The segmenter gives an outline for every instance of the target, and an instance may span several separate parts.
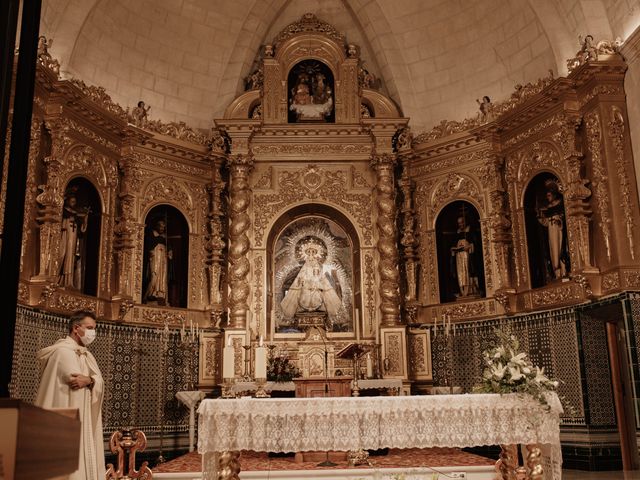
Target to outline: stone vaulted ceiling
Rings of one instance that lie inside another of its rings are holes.
[[[494,101],[508,97],[515,84],[536,80],[552,71],[557,75],[566,74],[566,60],[578,50],[578,35],[593,34],[596,39],[627,38],[640,22],[640,0],[44,0],[40,32],[53,40],[52,54],[61,61],[63,73],[103,87],[122,107],[132,107],[141,99],[151,106],[150,117],[170,121],[184,121],[194,127],[209,128],[212,122],[243,89],[243,79],[250,72],[260,46],[271,41],[280,30],[309,11],[344,33],[348,42],[360,46],[367,69],[382,79],[382,91],[396,102],[405,116],[410,117],[414,132],[431,127],[442,119],[459,120],[477,112],[476,99],[488,94]]]

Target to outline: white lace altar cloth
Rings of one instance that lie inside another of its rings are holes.
[[[256,399],[252,398],[204,400],[199,407],[199,429],[198,450],[203,456],[203,474],[215,476],[217,452],[246,450],[274,452],[321,451],[345,451],[363,449],[399,448],[464,447],[506,444],[542,444],[550,457],[544,461],[546,478],[556,480],[561,478],[561,458],[559,432],[559,424],[562,408],[556,394],[549,397],[550,408],[546,408],[533,398],[514,394],[468,394],[460,395],[378,397],[280,398]]]

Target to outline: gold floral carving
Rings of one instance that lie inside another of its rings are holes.
[[[388,375],[402,375],[403,370],[402,361],[402,349],[401,342],[402,338],[400,333],[390,332],[385,333],[386,347],[386,354],[389,361],[389,368],[386,373]]]
[[[537,134],[551,127],[556,125],[564,119],[564,113],[558,113],[540,122],[537,122],[536,124],[525,131],[518,134],[512,137],[505,141],[504,146],[506,147],[510,147],[520,143]]]
[[[261,334],[261,324],[263,308],[263,288],[264,260],[262,256],[256,256],[254,259],[254,316],[256,325],[256,329],[259,334]]]
[[[377,248],[379,256],[378,261],[379,286],[381,321],[383,325],[396,325],[400,323],[399,310],[400,306],[398,256],[395,225],[396,213],[394,179],[394,172],[395,158],[391,155],[374,155],[371,164],[376,173],[377,211],[377,223],[378,237]]]
[[[587,35],[583,40],[580,36],[581,47],[574,57],[567,60],[567,68],[570,74],[578,67],[592,61],[598,61],[602,55],[612,55],[618,53],[622,43],[620,39],[617,39],[613,41],[607,40],[600,40],[597,44],[593,44],[593,38],[591,35]]]
[[[436,186],[431,194],[431,199],[429,213],[430,219],[435,220],[435,214],[448,200],[453,199],[469,198],[474,200],[481,210],[484,210],[484,201],[481,196],[478,186],[471,177],[457,173],[450,173]]]
[[[272,188],[272,182],[273,168],[270,166],[263,172],[261,176],[258,180],[254,185],[253,189],[268,189]]]
[[[612,141],[615,153],[615,161],[617,177],[617,182],[620,189],[621,205],[626,228],[626,235],[628,242],[631,258],[635,260],[634,232],[633,234],[634,222],[634,210],[627,164],[624,153],[624,145],[625,123],[622,111],[617,106],[612,106],[610,111],[611,113],[611,119],[608,124],[609,130],[609,135]]]
[[[366,253],[364,260],[364,274],[365,278],[364,281],[365,289],[366,307],[368,314],[370,333],[377,331],[378,325],[374,323],[376,310],[375,309],[375,297],[374,284],[375,280],[374,259],[373,255]]]
[[[624,93],[621,87],[612,85],[604,84],[600,84],[596,86],[580,100],[580,106],[581,108],[594,98],[600,95],[623,95]]]
[[[417,375],[425,372],[426,368],[425,359],[425,349],[424,340],[425,334],[421,334],[417,335],[409,335],[409,346],[410,370],[413,375]]]
[[[111,151],[118,154],[120,150],[118,146],[112,142],[106,139],[102,136],[95,133],[94,131],[87,128],[68,118],[65,118],[64,121],[69,127],[69,128],[74,130],[81,135],[91,140],[97,144],[102,146]]]
[[[610,262],[611,259],[611,231],[610,226],[611,220],[609,212],[610,207],[609,203],[608,178],[601,153],[602,145],[602,134],[600,124],[600,118],[598,112],[594,111],[586,116],[587,141],[591,155],[593,178],[592,183],[595,193],[594,198],[598,207],[598,212],[600,218],[598,224],[602,233],[607,257]]]
[[[149,155],[138,154],[138,158],[142,165],[149,166],[156,166],[168,170],[200,178],[209,176],[211,172],[207,169],[160,157]]]
[[[18,292],[17,299],[18,297],[18,302],[22,304],[27,304],[29,303],[30,295],[29,288],[26,284],[22,283],[19,283],[18,288]]]
[[[104,88],[99,86],[87,85],[84,81],[74,78],[73,78],[68,81],[74,85],[87,97],[93,102],[115,116],[126,121],[127,115],[125,110],[119,105],[113,101]]]
[[[524,85],[518,84],[514,86],[514,91],[508,99],[492,104],[491,113],[491,117],[495,119],[513,110],[544,90],[547,87],[553,83],[554,79],[553,73],[551,70],[549,76],[538,79],[535,83],[528,83]],[[414,137],[413,144],[414,146],[457,133],[469,130],[482,125],[487,120],[478,115],[477,116],[465,119],[461,121],[451,121],[443,120],[429,131],[420,134]]]
[[[66,311],[67,312],[71,312],[79,310],[89,310],[99,314],[98,309],[98,300],[95,298],[83,297],[62,293],[58,290],[52,297],[49,303],[50,307]]]
[[[480,301],[476,302],[467,302],[458,304],[448,305],[441,309],[442,314],[451,316],[451,318],[465,318],[481,316],[487,314],[487,301]]]
[[[558,304],[580,299],[582,298],[581,287],[575,283],[569,283],[556,287],[541,290],[533,291],[531,298],[533,307],[540,307]]]
[[[257,247],[262,246],[266,227],[270,220],[288,206],[306,199],[320,199],[330,204],[336,205],[348,211],[356,220],[361,230],[365,245],[371,245],[373,234],[371,220],[371,194],[350,193],[347,189],[347,174],[342,171],[330,171],[310,165],[303,170],[282,172],[278,175],[279,193],[255,194],[254,215],[254,240]]]
[[[218,343],[217,338],[205,338],[204,344],[203,348],[205,357],[204,366],[204,377],[210,379],[215,379],[219,372],[218,366],[219,358],[217,344]]]
[[[450,167],[468,165],[480,160],[484,160],[489,156],[490,152],[487,150],[478,150],[473,152],[450,157],[436,161],[432,161],[419,167],[412,169],[412,177],[418,177],[435,172],[440,172]]]
[[[141,206],[142,212],[149,206],[161,202],[165,202],[175,206],[179,209],[186,209],[189,214],[193,213],[194,206],[192,196],[187,187],[183,182],[177,180],[172,176],[165,176],[153,180],[147,186],[142,197]]]
[[[617,272],[612,273],[604,274],[602,282],[602,288],[604,292],[620,288],[620,278]]]
[[[492,258],[491,251],[490,235],[488,221],[484,220],[485,221],[481,221],[482,241],[483,254],[484,268],[485,279],[486,283],[486,287],[489,291],[493,290],[493,281],[491,259]]]
[[[352,166],[351,171],[352,183],[354,188],[365,188],[370,189],[373,187],[356,167]]]
[[[184,122],[173,122],[165,123],[159,120],[155,120],[151,121],[147,121],[143,127],[147,130],[188,142],[200,145],[209,145],[210,139],[206,134],[198,131],[190,127]]]
[[[626,287],[640,287],[640,272],[638,271],[625,271],[624,274],[624,282]]]
[[[313,13],[306,13],[301,18],[301,19],[286,26],[278,35],[274,40],[273,43],[276,49],[286,40],[294,36],[306,33],[318,33],[326,36],[341,44],[345,44],[345,39],[344,35],[340,33],[331,25],[318,19]]]
[[[341,144],[329,143],[325,144],[317,143],[309,144],[280,144],[276,145],[256,144],[252,145],[252,151],[256,156],[277,155],[299,155],[320,154],[324,155],[337,154],[347,155],[354,154],[358,154],[367,155],[371,153],[371,146],[368,144]]]
[[[24,256],[27,250],[33,226],[35,223],[35,217],[37,185],[35,173],[36,164],[40,154],[41,130],[41,120],[37,119],[33,119],[31,125],[29,150],[27,172],[27,183],[25,193],[25,205],[22,242],[20,262],[20,271],[23,271]],[[1,197],[0,214],[4,215],[4,206],[6,190],[6,170],[3,176]],[[8,161],[4,161],[5,170],[8,165]]]
[[[172,326],[180,326],[185,324],[186,320],[186,315],[171,311],[158,309],[145,308],[141,308],[141,314],[142,322],[147,323],[160,324],[164,325],[165,324]]]

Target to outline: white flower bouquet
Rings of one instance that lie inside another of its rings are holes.
[[[545,396],[546,392],[556,391],[559,382],[550,380],[544,373],[544,369],[533,365],[526,353],[520,351],[520,345],[518,340],[514,335],[510,335],[500,330],[495,330],[499,341],[498,345],[483,352],[484,369],[481,384],[474,390],[479,393],[528,393],[545,405],[547,404]]]

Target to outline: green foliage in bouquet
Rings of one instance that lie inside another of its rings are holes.
[[[283,382],[287,382],[293,379],[301,376],[299,369],[286,357],[277,356],[269,358],[267,366],[267,381]]]
[[[474,389],[479,393],[523,393],[530,394],[544,405],[548,405],[544,394],[557,390],[558,382],[550,380],[544,373],[544,369],[533,365],[526,353],[520,351],[520,344],[516,337],[496,328],[495,332],[498,338],[497,346],[483,352],[484,371],[481,384]]]

